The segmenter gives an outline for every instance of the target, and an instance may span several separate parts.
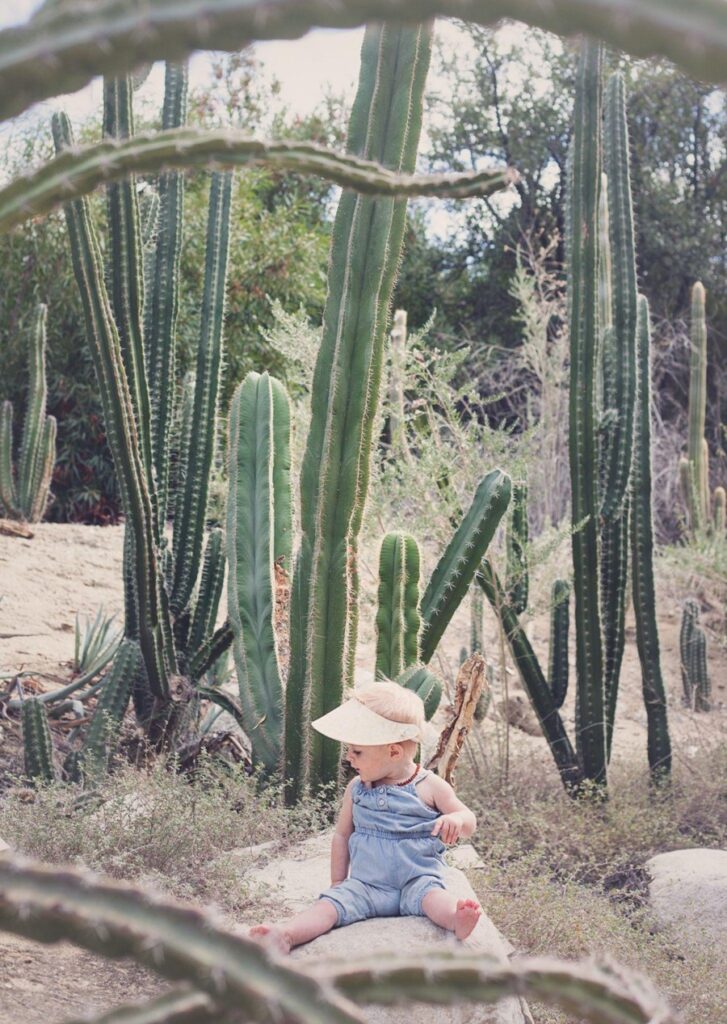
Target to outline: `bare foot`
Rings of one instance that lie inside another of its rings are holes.
[[[476,901],[469,899],[461,899],[457,901],[454,926],[454,932],[457,939],[462,940],[468,937],[476,925],[479,918],[482,912],[481,908]]]
[[[290,938],[286,932],[281,926],[272,924],[262,924],[250,928],[248,933],[249,937],[259,942],[263,945],[279,953],[286,954],[290,952],[292,945]]]

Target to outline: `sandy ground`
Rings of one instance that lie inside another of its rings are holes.
[[[93,616],[100,606],[122,618],[121,571],[123,528],[41,524],[30,541],[0,535],[0,674],[32,672],[30,686],[50,690],[69,678],[76,614]],[[125,964],[110,964],[67,946],[44,947],[0,933],[0,1024],[52,1024],[159,991],[159,984],[146,973]],[[727,650],[713,639],[708,648],[715,709],[710,715],[695,715],[682,708],[678,639],[681,600],[688,594],[679,594],[666,584],[666,598],[660,590],[659,619],[663,671],[669,696],[669,721],[675,756],[687,760],[703,745],[727,739]],[[628,622],[626,645],[615,734],[613,762],[641,760],[646,774],[646,721],[641,690],[641,676],[632,622]],[[460,646],[468,641],[468,614],[464,607],[457,614],[432,667],[451,679],[456,671]],[[545,740],[512,727],[507,733],[510,758],[528,758],[548,771],[555,771]],[[469,742],[471,752],[486,751],[489,758],[502,757],[504,722],[490,715],[480,735]],[[372,605],[370,600],[363,610],[358,663],[363,672],[373,667]],[[527,626],[531,641],[543,664],[547,663],[549,621],[546,615],[537,617]],[[17,747],[17,722],[0,723],[0,748]],[[492,618],[486,619],[485,646],[497,659],[498,643]],[[573,736],[573,707],[571,694],[563,710],[568,732]],[[515,672],[509,671],[511,695],[523,697]],[[723,610],[706,608],[705,620],[716,622]],[[377,564],[373,554],[364,559],[368,566]],[[575,675],[574,654],[571,650],[571,679]],[[363,586],[372,590],[371,581],[364,578]]]

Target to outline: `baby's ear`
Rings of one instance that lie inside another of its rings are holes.
[[[389,745],[389,756],[393,759],[400,759],[403,755],[403,746],[399,743],[393,743]]]

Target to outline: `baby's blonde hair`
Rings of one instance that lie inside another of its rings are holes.
[[[417,725],[420,737],[424,737],[425,715],[423,700],[414,692],[393,681],[383,680],[374,682],[354,691],[354,695],[357,700],[374,712],[391,721]],[[405,741],[416,745],[416,741]]]

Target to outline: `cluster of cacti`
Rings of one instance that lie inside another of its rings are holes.
[[[576,700],[576,756],[572,750],[559,715],[567,685],[567,585],[558,580],[553,591],[549,681],[545,679],[517,616],[519,597],[509,582],[503,590],[491,566],[485,564],[478,580],[500,618],[517,665],[565,783],[588,779],[605,789],[623,650],[629,562],[633,579],[634,609],[648,725],[647,753],[654,780],[668,776],[671,756],[655,614],[651,504],[651,458],[649,394],[649,319],[646,301],[637,297],[628,141],[623,80],[618,72],[609,78],[602,124],[600,45],[584,42],[577,77],[573,146],[570,156],[566,238],[571,349],[570,436],[577,681]],[[507,574],[514,559],[512,540]],[[606,173],[602,172],[602,138]]]
[[[563,962],[548,958],[519,960],[516,964],[483,964],[480,954],[421,959],[403,957],[371,958],[353,965],[323,964],[315,974],[270,953],[254,939],[225,930],[209,912],[150,894],[128,884],[104,880],[69,867],[60,869],[7,857],[0,860],[0,928],[43,943],[66,941],[104,958],[127,957],[175,986],[161,996],[154,996],[136,1008],[119,1008],[97,1020],[132,1020],[169,1024],[173,1022],[262,1021],[277,1019],[304,1024],[356,1024],[363,1020],[361,1006],[407,1003],[459,1006],[468,1003],[493,1004],[509,996],[536,999],[590,1022],[609,1020],[613,1024],[675,1024],[669,1007],[647,979],[633,975],[612,963],[604,970],[591,963]]]
[[[706,645],[706,636],[699,623],[700,605],[693,599],[689,599],[684,603],[679,640],[681,671],[684,705],[696,711],[709,711],[711,707],[711,685],[707,670]]]
[[[13,407],[11,401],[4,401],[0,413],[0,512],[12,518],[32,522],[42,519],[50,494],[49,490],[55,460],[56,444],[56,419],[46,415],[46,399],[47,393],[45,363],[47,306],[38,304],[32,329],[29,334],[28,352],[29,384],[17,469],[13,465]]]
[[[725,489],[720,486],[716,487],[711,500],[709,482],[709,450],[705,432],[707,393],[707,336],[705,307],[706,295],[702,282],[696,282],[692,288],[691,311],[688,428],[687,456],[679,460],[679,477],[683,500],[688,513],[689,528],[692,535],[709,534],[720,539],[725,539]]]

